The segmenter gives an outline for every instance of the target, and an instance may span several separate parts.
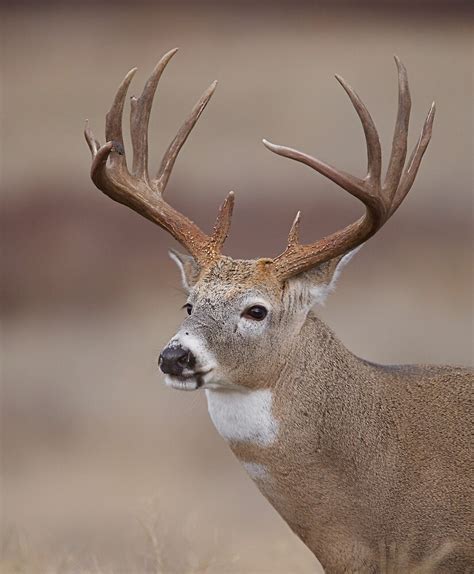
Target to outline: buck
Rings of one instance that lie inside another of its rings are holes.
[[[293,222],[285,251],[277,257],[237,261],[220,253],[230,227],[234,198],[232,191],[221,205],[213,231],[209,236],[165,201],[164,194],[177,155],[216,88],[215,82],[204,92],[166,151],[155,179],[149,177],[147,133],[152,101],[160,76],[176,50],[169,51],[158,63],[139,98],[131,98],[131,140],[134,164],[127,168],[122,131],[123,105],[135,68],[125,76],[106,119],[105,144],[101,146],[87,125],[85,133],[92,155],[91,179],[101,191],[167,230],[190,254],[172,253],[188,294],[186,319],[158,358],[167,386],[186,391],[205,389],[211,420],[263,494],[329,573],[422,572],[451,573],[473,571],[470,537],[469,456],[468,443],[471,370],[452,366],[382,365],[371,363],[350,353],[313,310],[333,290],[339,274],[358,248],[379,230],[395,212],[411,188],[431,136],[435,109],[432,105],[415,148],[406,163],[408,127],[411,103],[406,70],[397,58],[399,101],[392,147],[386,175],[382,183],[381,148],[375,124],[361,99],[341,77],[336,77],[348,95],[362,123],[367,146],[368,172],[364,179],[352,176],[304,153],[263,140],[266,147],[278,155],[301,162],[325,176],[362,202],[366,213],[354,223],[307,246],[299,242],[300,213]]]

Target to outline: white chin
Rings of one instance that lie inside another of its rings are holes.
[[[183,378],[167,375],[165,378],[165,384],[170,387],[174,389],[185,391],[193,391],[198,389],[201,385],[196,378],[192,377],[187,378]]]

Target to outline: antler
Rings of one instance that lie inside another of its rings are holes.
[[[155,179],[149,179],[148,168],[148,127],[153,99],[159,80],[167,64],[178,49],[173,49],[162,57],[148,80],[140,97],[131,99],[131,137],[133,152],[133,164],[131,174],[128,169],[125,154],[122,130],[122,119],[124,103],[128,88],[137,68],[129,71],[120,85],[111,108],[106,117],[105,139],[107,143],[101,147],[86,123],[85,137],[92,154],[91,178],[97,187],[112,199],[129,207],[166,230],[189,251],[201,265],[208,265],[218,257],[229,230],[234,202],[234,195],[231,191],[220,208],[212,235],[208,237],[188,218],[174,209],[162,198],[179,151],[183,145],[214,92],[217,82],[212,83],[202,95],[170,144],[163,157]]]
[[[340,76],[335,76],[348,95],[362,123],[367,145],[368,167],[366,178],[361,179],[334,168],[317,159],[291,148],[273,144],[263,139],[263,143],[268,149],[280,155],[306,164],[334,182],[361,201],[366,207],[365,215],[347,227],[312,244],[306,245],[299,244],[299,234],[300,212],[296,216],[290,231],[286,250],[272,261],[277,277],[284,280],[353,249],[367,240],[379,230],[398,208],[412,186],[425,151],[431,138],[435,107],[433,103],[426,119],[419,139],[405,168],[408,130],[411,102],[406,69],[397,57],[394,58],[398,69],[399,98],[397,118],[393,138],[391,155],[384,183],[381,183],[381,150],[379,138],[375,125],[367,109],[357,94]]]

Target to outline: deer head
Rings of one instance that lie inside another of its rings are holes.
[[[341,77],[335,76],[348,95],[361,121],[367,145],[368,169],[364,179],[350,175],[300,151],[263,141],[264,145],[274,153],[303,163],[330,179],[365,204],[365,215],[343,229],[308,245],[299,242],[300,212],[296,217],[290,230],[286,250],[275,258],[251,260],[235,260],[221,254],[221,250],[229,230],[235,196],[231,191],[220,208],[212,235],[207,235],[185,216],[174,209],[164,199],[165,189],[178,153],[215,90],[215,81],[203,94],[167,149],[155,178],[150,178],[147,166],[148,142],[147,132],[153,97],[163,70],[177,50],[172,50],[161,59],[146,84],[141,97],[131,99],[131,135],[133,162],[130,170],[127,165],[122,134],[122,117],[125,97],[135,69],[125,76],[106,119],[105,144],[101,146],[86,125],[85,136],[93,156],[91,176],[96,186],[111,198],[128,206],[165,229],[188,251],[189,255],[172,252],[171,256],[179,266],[188,297],[185,307],[189,315],[160,355],[160,365],[170,386],[184,390],[203,388],[264,388],[274,381],[308,315],[316,303],[322,303],[334,286],[340,271],[358,248],[381,228],[395,212],[411,188],[431,136],[435,105],[430,109],[417,144],[406,163],[408,126],[411,104],[406,70],[397,57],[399,96],[398,111],[387,172],[383,181],[380,141],[374,122],[358,95]]]

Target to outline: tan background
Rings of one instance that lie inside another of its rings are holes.
[[[129,67],[140,66],[131,91],[137,93],[156,60],[171,47],[181,47],[162,79],[152,121],[152,166],[203,89],[217,77],[220,87],[178,160],[168,191],[173,203],[207,229],[211,225],[217,206],[229,189],[236,190],[237,204],[227,253],[240,257],[277,254],[296,210],[303,209],[304,239],[316,238],[349,222],[361,212],[357,202],[307,168],[269,154],[260,143],[262,137],[302,149],[360,175],[366,163],[363,136],[355,114],[333,74],[340,73],[361,93],[376,121],[387,153],[396,109],[396,78],[392,55],[397,52],[409,70],[413,100],[411,143],[415,141],[433,97],[438,107],[433,140],[411,194],[392,222],[357,255],[322,314],[352,351],[376,362],[472,363],[472,199],[471,18],[463,5],[394,4],[332,9],[325,3],[233,4],[181,4],[63,4],[2,8],[2,258],[3,343],[2,402],[2,572],[147,572],[314,573],[315,560],[262,498],[211,426],[202,394],[177,393],[164,388],[156,361],[160,349],[176,329],[183,315],[178,275],[165,253],[174,242],[161,231],[99,193],[89,181],[89,155],[81,132],[87,116],[98,137],[116,86]]]

